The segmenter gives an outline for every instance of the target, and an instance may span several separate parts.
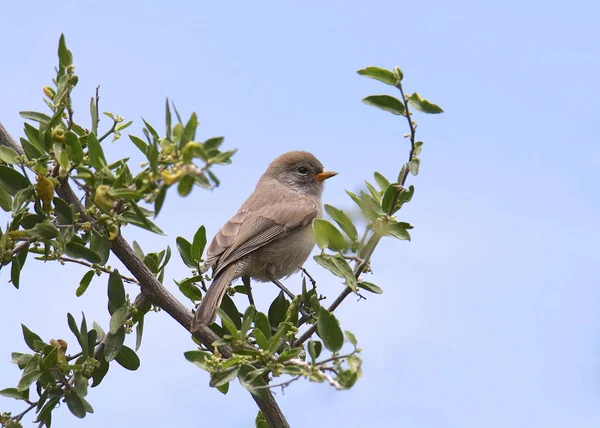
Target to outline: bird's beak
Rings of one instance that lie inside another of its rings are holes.
[[[338,174],[337,172],[329,171],[324,171],[315,175],[315,179],[321,182]]]

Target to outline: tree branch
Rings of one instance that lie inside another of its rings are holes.
[[[155,305],[161,308],[180,324],[185,330],[191,333],[190,328],[192,320],[192,312],[174,297],[157,279],[137,255],[120,233],[111,243],[111,250],[140,283],[142,294]],[[288,428],[289,425],[271,392],[267,391],[266,398],[262,399],[256,396],[252,396],[271,427],[278,428]],[[92,221],[83,205],[66,180],[60,180],[60,185],[55,190],[59,197],[74,206],[76,210],[85,221]],[[212,350],[212,343],[220,338],[213,331],[205,327],[192,334],[207,347]],[[20,154],[24,153],[22,148],[15,141],[0,122],[0,144],[10,147]],[[223,347],[218,350],[228,359],[231,355],[231,351],[227,348]]]

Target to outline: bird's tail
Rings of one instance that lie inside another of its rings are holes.
[[[237,265],[234,263],[218,274],[213,280],[195,313],[195,315],[191,325],[191,331],[194,332],[199,330],[203,327],[210,325],[215,321],[217,310],[220,306],[225,293],[230,284],[236,276]]]

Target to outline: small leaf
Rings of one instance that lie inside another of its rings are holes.
[[[67,48],[65,39],[64,34],[61,34],[59,41],[58,55],[59,57],[61,67],[67,67],[72,65],[73,57],[71,52]]]
[[[345,331],[346,336],[350,342],[354,347],[356,347],[358,342],[355,336],[352,332],[348,331]]]
[[[95,270],[89,270],[82,278],[79,286],[76,290],[76,296],[79,297],[85,293],[85,292],[89,286],[95,274]]]
[[[344,283],[354,291],[357,291],[356,279],[352,270],[346,259],[339,255],[334,255],[322,254],[313,257],[315,261],[335,275],[346,280]]]
[[[80,141],[78,136],[72,131],[67,131],[65,134],[65,141],[68,151],[69,157],[73,163],[77,165],[83,163],[83,152],[82,145]]]
[[[0,186],[0,206],[4,211],[9,212],[12,210],[12,198],[10,194],[8,192],[3,186]]]
[[[191,256],[195,263],[198,264],[202,256],[205,246],[207,242],[206,233],[206,229],[202,224],[194,236],[191,252]]]
[[[81,258],[86,260],[92,263],[101,263],[102,259],[100,255],[94,251],[80,244],[73,242],[69,242],[65,247],[65,253],[70,256],[76,258]]]
[[[28,179],[20,173],[11,167],[0,165],[0,185],[6,190],[13,196],[20,190],[29,187],[30,183]]]
[[[383,290],[378,286],[372,283],[364,281],[362,281],[357,283],[358,287],[374,293],[377,294],[382,294]]]
[[[67,405],[69,409],[73,415],[79,418],[85,418],[86,414],[85,408],[81,398],[77,394],[73,389],[66,394],[65,398]]]
[[[358,233],[351,219],[341,210],[337,209],[337,208],[327,204],[325,204],[325,210],[329,215],[340,227],[354,243],[358,238]]]
[[[90,133],[87,138],[88,152],[89,156],[90,164],[98,170],[102,169],[107,163],[104,154],[103,150],[99,141],[94,133]]]
[[[327,349],[333,352],[339,351],[343,345],[344,337],[338,322],[334,315],[322,307],[318,315],[317,329],[318,333]]]
[[[39,223],[38,223],[31,229],[27,231],[27,234],[32,237],[36,237],[44,239],[51,239],[56,237],[59,233],[58,229],[54,225],[50,220],[45,220]]]
[[[127,318],[128,312],[128,308],[125,306],[119,308],[115,311],[111,317],[110,322],[110,333],[114,335],[123,325]]]
[[[56,216],[59,221],[59,224],[64,225],[72,225],[74,221],[74,217],[73,208],[66,202],[62,199],[55,197],[53,199],[54,207],[54,211]]]
[[[223,309],[219,308],[218,313],[222,321],[224,326],[234,338],[238,338],[239,336],[239,332],[234,322],[229,316]]]
[[[208,365],[207,367],[206,361],[211,359],[212,355],[205,351],[194,350],[196,351],[188,351],[184,353],[185,358],[189,361],[206,370],[208,370]]]
[[[29,348],[34,351],[41,351],[45,344],[39,336],[35,333],[30,330],[22,323],[22,330],[24,339]]]
[[[167,190],[169,186],[163,184],[160,188],[155,200],[155,213],[154,217],[156,218],[161,210],[164,203],[165,197],[166,199]]]
[[[98,386],[106,375],[110,367],[110,366],[109,362],[104,359],[106,358],[100,358],[100,366],[95,370],[94,371],[92,376],[93,380],[91,387],[95,387]]]
[[[110,254],[111,245],[109,240],[107,237],[95,234],[92,234],[90,245],[90,249],[100,256],[100,260],[99,264],[104,265],[106,264],[109,258]]]
[[[415,92],[409,97],[408,102],[416,109],[422,112],[430,114],[438,114],[443,112],[443,109],[427,100],[422,98],[420,94]]]
[[[192,255],[192,244],[183,237],[179,236],[176,240],[177,247],[183,261],[186,266],[193,269],[197,268],[197,264],[196,264]]]
[[[19,155],[15,150],[7,146],[0,146],[0,160],[8,164],[15,164]]]
[[[255,307],[251,304],[246,310],[243,317],[243,320],[241,328],[241,336],[244,337],[250,328],[252,324],[256,311]]]
[[[238,372],[239,368],[238,366],[234,366],[224,370],[212,373],[211,378],[209,385],[212,387],[217,387],[229,382],[237,377]]]
[[[120,275],[118,270],[115,270],[110,273],[108,283],[109,311],[111,315],[118,309],[124,306],[126,302],[126,295],[125,290],[122,279]]]
[[[341,251],[347,248],[349,246],[343,236],[335,226],[326,220],[318,218],[313,220],[312,226],[315,233],[317,244],[323,251],[327,247],[333,251]]]
[[[193,176],[189,175],[184,175],[179,181],[178,188],[178,192],[181,197],[184,197],[188,195],[192,191],[194,184],[195,180]]]
[[[318,341],[310,340],[309,339],[307,348],[308,347],[309,354],[311,357],[313,365],[314,364],[319,356],[320,356],[322,349],[322,342]]]
[[[285,320],[287,310],[290,304],[288,300],[285,297],[283,291],[281,291],[271,304],[268,313],[268,318],[269,322],[272,327],[277,328],[281,322]]]
[[[422,148],[424,143],[421,141],[419,141],[415,143],[413,155],[416,156],[417,156],[422,152]]]
[[[408,223],[398,222],[399,223],[394,223],[390,225],[388,230],[388,234],[397,238],[401,240],[406,240],[410,241],[411,239],[408,229],[413,229]]]
[[[115,359],[121,366],[128,370],[135,371],[140,367],[140,361],[137,355],[134,350],[126,346],[123,346],[118,354]]]
[[[401,101],[394,97],[387,95],[373,95],[366,97],[362,100],[365,104],[373,106],[392,113],[396,115],[405,115],[405,106]]]
[[[254,319],[255,324],[255,328],[260,330],[264,336],[266,340],[270,339],[272,335],[271,330],[269,319],[266,314],[261,312],[257,312]]]
[[[384,191],[390,186],[390,183],[388,179],[380,173],[375,171],[374,176],[375,180],[383,192]]]
[[[357,71],[358,74],[378,80],[389,85],[393,86],[398,85],[399,81],[397,77],[393,72],[386,69],[373,66],[371,66]]]
[[[130,134],[129,137],[131,140],[141,152],[146,156],[147,152],[148,144],[146,143],[140,138]]]
[[[32,383],[39,379],[43,372],[38,368],[37,368],[28,372],[24,372],[24,373],[18,384],[17,389],[22,392],[28,390]]]
[[[51,117],[45,114],[37,112],[29,111],[21,111],[19,115],[25,119],[26,119],[38,122],[43,124],[47,124],[51,121]]]
[[[420,165],[420,160],[418,157],[414,156],[413,157],[409,164],[409,169],[412,175],[416,176],[417,174],[418,176]]]
[[[141,316],[138,321],[136,325],[136,340],[135,351],[138,351],[141,346],[143,334],[144,326],[144,321],[145,317]]]
[[[108,334],[105,343],[104,356],[106,361],[110,362],[110,361],[114,360],[121,350],[125,339],[125,328],[121,327],[115,334]]]
[[[16,388],[6,388],[2,390],[0,390],[0,395],[8,398],[12,398],[16,399],[23,400],[27,397],[25,391],[20,391]]]

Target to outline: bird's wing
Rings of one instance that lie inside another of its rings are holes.
[[[292,203],[279,203],[263,207],[253,212],[242,210],[228,221],[215,236],[209,247],[207,254],[206,266],[215,265],[214,276],[227,266],[253,251],[276,239],[281,238],[297,228],[310,224],[318,215],[318,206],[312,198],[302,198]]]

